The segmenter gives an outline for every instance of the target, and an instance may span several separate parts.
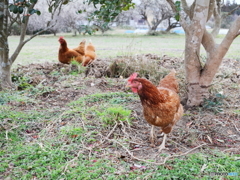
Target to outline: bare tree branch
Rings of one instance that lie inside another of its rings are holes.
[[[175,4],[173,1],[174,0],[166,0],[171,7],[174,12],[176,13],[177,12]]]
[[[195,2],[192,3],[194,4],[192,4],[190,9],[187,3],[186,0],[183,0],[181,1],[182,3],[183,10],[191,19],[190,10],[191,9],[194,8],[195,4]]]
[[[232,14],[232,13],[240,8],[240,5],[237,5],[236,7],[226,14],[223,15],[222,18],[223,19]]]
[[[225,37],[221,43],[219,47],[219,51],[223,52],[222,53],[222,58],[227,52],[227,51],[229,48],[234,39],[239,35],[240,31],[239,32],[240,28],[240,15],[232,24],[230,27],[228,32]]]
[[[211,52],[209,51],[215,47],[215,41],[213,35],[208,32],[207,32],[206,28],[203,36],[202,43],[202,44],[206,51],[207,52]]]
[[[240,17],[238,17],[232,24],[228,32],[220,44],[221,45],[217,45],[213,46],[212,47],[211,51],[207,51],[209,52],[209,55],[206,63],[202,72],[201,79],[201,84],[204,85],[208,86],[212,81],[212,80],[220,66],[222,62],[223,58],[227,52],[234,39],[239,35],[240,25]]]
[[[27,39],[25,39],[27,28],[27,24],[28,26],[30,16],[25,16],[25,22],[23,23],[21,22],[21,18],[19,14],[17,14],[16,18],[12,17],[12,20],[14,20],[12,24],[15,22],[16,22],[21,25],[20,41],[17,47],[11,57],[9,58],[10,62],[12,62],[13,63],[17,57],[19,53],[25,44],[35,37],[42,33],[43,32],[55,26],[58,20],[57,18],[54,19],[55,16],[59,16],[63,3],[62,5],[62,0],[56,3],[50,0],[48,0],[49,5],[50,7],[51,3],[54,3],[54,8],[52,8],[51,17],[49,21],[47,23],[46,27],[44,28],[40,31],[34,34]],[[29,10],[29,9],[33,9],[37,3],[38,2],[34,3],[33,3],[28,7],[26,12],[30,11]]]
[[[215,24],[214,27],[211,33],[215,38],[218,34],[220,30],[221,24],[221,0],[217,0],[216,6],[214,6],[213,14],[214,18],[215,22],[214,20]]]
[[[217,9],[216,13],[220,14],[221,12],[221,8],[219,9],[217,8],[221,6],[216,6],[218,7],[215,6],[216,3],[214,2],[218,1],[222,1],[220,0],[210,0],[209,4],[209,8],[208,12],[207,21],[211,18],[215,10]],[[220,3],[217,3],[217,5],[219,4],[220,5]]]

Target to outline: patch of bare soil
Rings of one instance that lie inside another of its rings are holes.
[[[105,150],[98,152],[99,157],[107,154],[115,154],[114,159],[116,157],[129,162],[136,160],[144,161],[147,159],[152,159],[156,163],[162,164],[167,159],[198,151],[211,151],[211,149],[218,149],[222,151],[240,154],[240,106],[240,95],[239,91],[240,87],[240,61],[225,59],[216,77],[210,90],[213,98],[209,100],[205,107],[201,107],[185,110],[185,115],[177,124],[167,138],[166,147],[168,148],[162,152],[171,155],[166,158],[158,155],[158,147],[162,141],[159,129],[155,128],[157,134],[155,147],[150,147],[149,135],[150,131],[150,126],[144,119],[142,112],[142,107],[139,99],[128,104],[128,108],[132,110],[132,124],[120,123],[110,127],[100,130],[98,140],[93,144],[85,144],[83,153],[92,154],[94,148],[100,148]],[[126,92],[125,85],[126,83],[127,69],[124,77],[121,73],[114,77],[114,72],[125,59],[120,57],[114,60],[114,67],[109,68],[110,63],[104,60],[99,59],[86,68],[83,73],[76,75],[71,75],[72,71],[77,71],[78,67],[71,65],[66,65],[57,63],[33,64],[26,66],[20,66],[12,72],[14,76],[29,77],[29,83],[35,87],[44,88],[48,87],[48,91],[35,95],[36,102],[32,104],[14,104],[15,110],[41,110],[50,108],[56,111],[63,111],[68,108],[66,104],[79,98],[88,95],[96,93],[117,92]],[[181,96],[183,100],[186,93],[184,79],[183,60],[178,58],[164,57],[159,58],[154,55],[144,55],[148,62],[157,61],[160,67],[169,70],[173,68],[177,69],[181,90]],[[55,121],[59,126],[63,126],[67,123],[74,123],[70,117],[66,123]],[[222,99],[214,95],[221,94]],[[121,139],[128,139],[128,141],[121,141]],[[83,126],[80,121],[78,126]],[[129,67],[129,73],[132,67]],[[111,155],[107,158],[113,158]],[[118,146],[111,146],[114,144]]]

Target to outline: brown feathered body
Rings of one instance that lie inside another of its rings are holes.
[[[86,40],[82,40],[84,41],[81,41],[78,47],[73,49],[74,50],[83,56],[85,56],[85,48]]]
[[[183,114],[183,108],[181,104],[180,103],[180,99],[177,93],[171,89],[167,88],[162,84],[164,86],[161,86],[155,87],[152,83],[145,79],[140,79],[139,77],[138,81],[142,84],[142,89],[139,90],[138,93],[142,103],[144,116],[148,123],[149,123],[155,126],[161,127],[163,132],[167,134],[170,133],[173,126],[181,117]]]
[[[85,59],[83,63],[83,66],[85,66],[92,62],[95,58],[96,60],[96,56],[95,49],[94,45],[90,42],[86,47],[85,52]]]
[[[177,94],[179,90],[177,81],[175,77],[175,70],[170,73],[162,79],[157,87],[150,82],[146,79],[136,77],[136,74],[131,76],[128,81],[128,86],[131,87],[133,92],[138,93],[143,107],[143,113],[146,120],[149,124],[156,126],[161,127],[162,131],[166,134],[170,133],[175,123],[182,117],[183,113],[183,107],[180,103],[180,98],[178,94]],[[165,147],[165,139],[164,143],[161,148]]]
[[[75,51],[76,50],[70,49],[68,48],[67,43],[65,39],[62,38],[64,37],[60,37],[59,40],[60,45],[58,54],[58,58],[61,63],[68,64],[73,60],[75,60],[80,63],[84,60],[84,56]]]

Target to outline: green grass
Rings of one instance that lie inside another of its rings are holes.
[[[55,179],[82,179],[86,180],[99,179],[105,179],[109,180],[118,179],[127,179],[131,180],[140,179],[162,180],[183,179],[187,180],[198,179],[206,180],[211,179],[216,180],[221,177],[216,173],[227,174],[233,172],[239,173],[240,166],[239,155],[234,155],[211,150],[203,151],[189,155],[167,160],[164,165],[156,165],[149,163],[138,161],[129,163],[112,151],[118,145],[114,143],[110,144],[106,147],[98,146],[91,146],[100,142],[101,132],[112,128],[114,123],[121,121],[124,123],[131,123],[130,111],[127,107],[128,103],[132,103],[137,100],[135,95],[123,92],[99,93],[85,96],[69,103],[62,112],[52,112],[52,109],[20,111],[13,110],[10,106],[5,106],[9,103],[18,102],[24,100],[25,103],[32,103],[31,99],[23,99],[20,95],[16,95],[5,92],[9,97],[1,107],[0,119],[7,122],[7,125],[13,127],[6,130],[0,129],[1,148],[0,153],[0,176],[2,178],[29,180],[27,179],[44,179],[48,180]],[[225,177],[231,180],[237,179],[236,176],[227,175]],[[134,169],[135,164],[141,165],[138,168]],[[118,133],[112,137],[117,139]],[[3,91],[0,97],[5,97]],[[28,89],[22,92],[29,93]],[[120,140],[128,141],[126,138]],[[84,125],[80,122],[83,121]]]
[[[0,135],[1,143],[2,144],[8,143],[8,140],[12,143],[21,141],[22,137],[22,134],[27,132],[28,131],[35,131],[37,134],[40,130],[40,127],[34,127],[31,125],[36,124],[45,123],[49,121],[52,117],[52,115],[56,115],[57,113],[50,111],[33,111],[35,110],[27,111],[21,111],[13,110],[8,106],[0,106],[1,114],[0,113],[0,118],[2,122],[6,121],[7,123],[6,127],[12,127],[7,131],[8,133],[6,137],[6,131],[0,131]]]
[[[31,98],[24,95],[24,93],[16,91],[7,91],[9,92],[4,91],[0,91],[0,105],[3,105],[8,103],[12,101],[15,102],[20,102],[24,103],[26,102],[31,103],[29,102],[33,102],[36,100],[31,99]]]
[[[127,102],[130,102],[135,100],[136,98],[131,94],[119,92],[112,92],[110,93],[99,93],[86,96],[83,97],[69,103],[70,109],[64,116],[74,116],[77,112],[81,112],[81,116],[83,119],[93,121],[92,119],[97,119],[97,120],[96,124],[100,124],[98,125],[101,126],[105,127],[114,125],[120,121],[124,122],[131,123],[131,119],[130,114],[131,114],[131,110],[127,109],[126,106]],[[85,108],[88,107],[90,108]],[[100,122],[102,123],[97,123]]]
[[[232,157],[228,155],[218,152],[213,153],[215,154],[210,154],[212,155],[200,153],[189,155],[185,158],[181,158],[173,160],[168,162],[169,169],[165,169],[167,168],[161,165],[158,170],[159,171],[157,176],[155,176],[156,178],[159,176],[163,176],[165,180],[166,179],[205,179],[203,180],[212,179],[219,179],[220,176],[214,175],[210,173],[222,173],[239,172],[240,163],[238,159],[240,157]],[[228,179],[235,179],[238,177],[235,177],[227,176]],[[201,171],[202,168],[202,173]]]
[[[132,101],[136,99],[136,96],[133,96],[133,94],[126,93],[120,92],[111,92],[109,93],[99,93],[93,94],[86,96],[82,97],[75,101],[73,101],[70,103],[68,104],[71,106],[80,106],[85,105],[86,101],[88,103],[107,102],[111,104],[120,104],[126,102]]]
[[[61,144],[65,146],[65,148],[63,148],[50,142],[44,141],[40,146],[39,142],[25,144],[21,143],[15,144],[15,146],[11,148],[1,150],[0,153],[1,160],[0,173],[8,171],[9,177],[12,179],[30,179],[34,178],[41,179],[90,179],[137,179],[155,179],[153,180],[162,179],[166,180],[179,179],[183,179],[187,180],[198,179],[206,180],[211,179],[218,179],[221,177],[215,173],[224,173],[239,172],[240,166],[239,157],[221,153],[219,151],[209,155],[202,153],[193,154],[186,157],[167,161],[164,166],[158,166],[143,164],[144,169],[131,170],[131,165],[122,160],[117,163],[108,159],[95,156],[89,157],[85,155],[81,154],[77,156],[78,151],[80,147],[73,143],[67,145]],[[238,179],[236,176],[227,175],[226,177],[230,180]],[[118,168],[121,166],[121,170]]]
[[[167,54],[175,57],[183,55],[184,41],[184,37],[176,35],[168,36],[154,36],[136,35],[124,36],[114,35],[104,36],[100,35],[92,36],[80,36],[74,37],[70,34],[64,36],[67,41],[69,48],[73,48],[77,46],[82,39],[86,39],[88,43],[90,39],[96,48],[97,58],[106,58],[126,55],[145,54],[149,53],[156,54],[162,56]],[[58,52],[59,44],[58,39],[59,35],[55,37],[53,36],[40,36],[33,39],[25,45],[21,51],[19,56],[15,64],[21,64],[41,62],[58,62]],[[10,53],[11,54],[17,45],[18,41],[18,37],[14,36],[9,37]]]

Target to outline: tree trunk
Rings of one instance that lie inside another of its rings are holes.
[[[8,34],[8,20],[7,16],[8,6],[8,1],[6,0],[3,2],[2,0],[0,3],[0,34],[1,38],[0,43],[0,89],[4,89],[12,87],[11,74],[11,68],[12,62],[10,61],[9,60],[8,56],[9,52],[8,39],[7,40]]]
[[[188,97],[187,106],[199,106],[205,99],[209,98],[209,92],[208,90],[222,62],[223,58],[227,52],[234,39],[240,34],[240,16],[233,23],[224,39],[220,44],[216,44],[214,38],[212,34],[208,33],[204,26],[203,31],[203,35],[200,33],[200,29],[198,26],[198,31],[200,34],[195,33],[193,27],[189,27],[190,30],[186,35],[185,60],[186,76],[188,84]],[[201,68],[199,53],[199,47],[197,42],[194,47],[194,42],[195,42],[199,40],[202,44],[206,51],[207,56],[205,65]],[[195,37],[200,37],[199,39]],[[202,35],[202,39],[201,36]]]
[[[168,18],[168,26],[166,30],[164,31],[169,32],[170,32],[170,30],[177,27],[181,27],[180,22],[176,21],[178,22],[171,23],[171,18]]]
[[[12,17],[10,12],[9,11],[9,0],[3,0],[1,1],[0,2],[0,89],[2,88],[6,88],[13,87],[11,79],[11,67],[13,63],[16,59],[24,45],[33,38],[45,31],[53,27],[57,22],[57,20],[54,21],[56,23],[52,23],[53,21],[54,15],[55,14],[59,15],[62,6],[64,2],[60,1],[59,3],[55,3],[53,9],[54,9],[51,14],[51,19],[48,23],[46,28],[39,32],[34,34],[27,39],[25,41],[26,31],[29,19],[30,16],[25,16],[25,22],[23,23],[21,18],[22,18],[19,14],[15,16],[19,16],[17,19],[14,15],[14,17]],[[10,35],[9,29],[11,28],[14,23],[16,23],[20,25],[21,30],[19,43],[17,47],[11,57],[9,55],[8,36]],[[36,4],[39,1],[32,1],[28,7],[27,5],[24,11],[26,13],[33,9]],[[10,23],[7,22],[10,21]]]
[[[213,36],[214,37],[216,37],[219,33],[221,26],[221,0],[217,0],[216,7],[215,6],[213,12],[214,20],[215,24],[213,29],[211,33]]]
[[[73,27],[74,35],[72,36],[77,36],[77,30],[74,28]]]
[[[160,20],[152,20],[152,22],[147,24],[149,24],[149,30],[148,34],[151,35],[155,35],[157,30],[158,25],[164,20],[166,19],[162,19]]]
[[[148,33],[150,35],[156,35],[156,29],[158,28],[154,27],[150,27]]]
[[[190,24],[185,22],[182,19],[182,25],[186,33],[185,50],[185,67],[187,84],[188,94],[188,98],[187,105],[190,106],[198,106],[203,100],[207,95],[206,90],[207,89],[200,84],[201,72],[202,68],[200,60],[200,50],[203,34],[204,34],[205,26],[208,14],[208,10],[209,0],[205,1],[205,5],[202,1],[196,1],[196,4],[194,10],[194,14],[191,20]]]
[[[204,86],[209,86],[211,83],[221,64],[224,57],[231,45],[233,41],[240,33],[240,15],[232,24],[228,32],[220,44],[216,44],[212,35],[205,31],[202,41],[202,43],[207,53],[207,60],[205,65],[201,74],[202,78],[200,79],[200,83]]]
[[[223,40],[220,44],[216,44],[214,38],[215,33],[211,34],[207,32],[205,27],[206,23],[210,18],[213,14],[216,20],[215,25],[217,33],[221,21],[220,16],[220,0],[195,0],[189,8],[186,0],[181,0],[184,12],[188,15],[189,21],[185,21],[185,17],[181,14],[180,22],[186,34],[185,37],[186,38],[185,45],[185,65],[186,77],[188,93],[187,102],[187,106],[199,106],[203,102],[205,98],[209,98],[209,92],[208,90],[222,62],[223,58],[227,52],[234,39],[240,34],[240,15],[232,25],[227,34]],[[201,44],[202,44],[206,51],[206,62],[203,66],[200,59],[200,55],[199,55]],[[173,0],[166,0],[175,12],[179,12],[174,4]]]
[[[0,74],[1,78],[0,82],[1,86],[0,88],[3,89],[9,89],[14,87],[12,83],[11,76],[11,66],[4,67],[0,66]]]

